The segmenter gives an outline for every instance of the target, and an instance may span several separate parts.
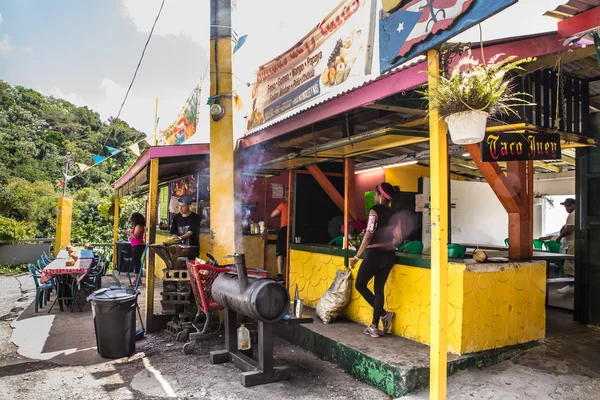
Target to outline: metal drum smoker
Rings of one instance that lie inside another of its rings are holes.
[[[224,308],[225,344],[225,350],[211,352],[210,357],[213,364],[223,363],[232,361],[240,370],[245,371],[241,375],[241,384],[246,387],[284,380],[291,378],[291,370],[287,367],[273,367],[273,336],[272,331],[273,323],[280,321],[287,314],[289,306],[289,295],[285,287],[274,280],[247,276],[244,253],[232,255],[238,274],[230,273],[223,274],[216,278],[212,285],[212,295],[215,301]],[[258,362],[240,352],[237,348],[236,328],[237,328],[236,312],[258,320]]]

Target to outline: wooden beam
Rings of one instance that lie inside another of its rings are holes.
[[[561,168],[557,167],[553,164],[549,164],[542,161],[534,161],[533,164],[536,167],[544,169],[549,171],[556,172],[561,172],[562,170]]]
[[[159,171],[159,158],[150,159],[149,172],[148,210],[148,243],[152,244],[156,243],[156,230],[158,218],[158,202],[159,192],[158,185],[159,179],[158,175]],[[144,309],[145,315],[145,325],[148,332],[152,332],[155,330],[154,323],[154,293],[155,271],[155,263],[156,255],[154,251],[149,251],[146,268],[146,282],[145,305]]]
[[[324,174],[325,176],[338,177],[344,177],[344,175],[343,173],[339,173],[325,172]],[[312,174],[308,171],[302,170],[295,170],[294,172],[297,174],[311,175]]]
[[[447,371],[448,292],[448,223],[449,219],[448,194],[448,146],[447,125],[439,116],[437,109],[433,108],[430,103],[429,107],[430,129],[431,166],[430,170],[431,180],[431,272],[430,363],[430,399],[446,399]],[[428,76],[429,90],[438,86],[440,73],[439,52],[435,50],[429,50],[427,54]]]
[[[293,222],[291,213],[293,204],[292,203],[293,195],[295,188],[293,188],[294,176],[294,171],[289,171],[288,175],[288,179],[287,214],[287,236],[286,249],[287,247],[285,262],[285,287],[289,289],[289,281],[290,261],[290,257],[291,227]]]
[[[594,7],[594,8],[558,22],[557,27],[559,39],[565,39],[586,31],[600,27],[600,7]]]
[[[352,158],[346,158],[344,161],[344,243],[344,248],[348,248],[350,214],[356,215],[355,188],[355,160]]]
[[[465,146],[466,150],[468,151],[490,186],[508,213],[516,213],[520,212],[524,206],[519,197],[516,191],[502,171],[497,163],[493,162],[482,162],[479,144],[470,144]]]
[[[399,106],[390,105],[373,103],[362,106],[365,108],[382,110],[395,112],[412,115],[419,116],[423,116],[427,115],[427,111],[425,110]]]
[[[532,235],[530,223],[529,204],[529,198],[532,191],[529,187],[529,181],[527,175],[527,171],[529,162],[525,161],[513,161],[508,163],[508,173],[510,181],[516,183],[515,189],[520,200],[525,206],[518,212],[509,212],[509,258],[512,260],[526,260],[531,258],[532,254]]]
[[[344,200],[341,195],[317,165],[313,164],[306,167],[311,174],[336,205],[344,213]],[[351,210],[349,210],[352,219],[356,220],[356,213]]]
[[[114,205],[114,211],[113,234],[113,242],[114,240],[113,249],[113,266],[116,270],[117,258],[118,260],[117,254],[118,248],[117,250],[117,245],[119,230],[120,203],[120,199],[115,194]]]

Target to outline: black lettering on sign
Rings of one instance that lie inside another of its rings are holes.
[[[540,134],[500,133],[487,133],[481,144],[482,161],[486,162],[497,161],[516,161],[539,160],[556,160],[561,159],[561,146],[559,134]]]

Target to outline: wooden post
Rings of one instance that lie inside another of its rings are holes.
[[[269,216],[268,211],[267,201],[268,197],[268,178],[263,178],[264,184],[264,215],[263,219],[264,223],[264,231],[262,236],[263,238],[263,269],[267,271],[268,261],[268,230],[267,225]]]
[[[114,209],[113,240],[114,241],[113,248],[113,266],[116,266],[117,261],[118,257],[117,250],[117,245],[119,230],[120,203],[120,200],[117,195],[115,191]]]
[[[343,248],[347,250],[348,246],[349,230],[350,216],[352,213],[356,218],[355,195],[355,162],[354,158],[345,158],[344,161],[344,237]]]
[[[211,95],[215,102],[224,108],[224,116],[210,119],[210,189],[211,211],[211,230],[214,234],[212,241],[211,252],[218,260],[241,249],[242,239],[241,206],[238,202],[241,198],[241,192],[239,184],[239,168],[237,168],[234,153],[235,144],[234,137],[234,108],[232,97],[233,89],[231,19],[231,0],[210,0],[211,21],[210,36],[210,61]]]
[[[447,313],[448,291],[448,256],[447,243],[448,233],[447,229],[448,215],[448,179],[447,128],[446,124],[439,116],[438,111],[430,106],[429,113],[430,138],[431,192],[431,312],[430,379],[430,399],[446,399],[447,369],[447,330],[448,322]],[[429,77],[429,88],[436,87],[439,83],[439,54],[437,50],[430,50],[427,57]]]
[[[291,215],[292,209],[293,183],[294,171],[290,169],[288,177],[288,194],[287,221],[287,235],[285,267],[285,285],[289,290],[289,280],[290,258],[290,243],[291,239],[290,237],[292,220],[291,222],[292,214]]]
[[[150,159],[149,171],[148,220],[147,218],[148,236],[147,240],[150,245],[156,243],[156,230],[158,218],[158,195],[159,197],[158,184],[159,158]],[[145,326],[148,331],[152,333],[154,310],[154,294],[155,272],[155,255],[154,251],[148,251],[147,258],[145,306]]]
[[[70,243],[70,239],[72,222],[72,214],[73,200],[62,195],[58,200],[58,208],[55,238],[54,255],[56,257],[61,249],[63,249]]]

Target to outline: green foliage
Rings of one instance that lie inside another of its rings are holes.
[[[19,240],[27,237],[27,226],[18,221],[13,219],[0,216],[0,240]]]
[[[56,184],[63,179],[62,171],[66,155],[69,151],[77,163],[93,165],[92,155],[110,156],[104,145],[122,149],[143,138],[144,134],[132,128],[122,120],[113,119],[103,122],[100,115],[87,107],[78,107],[64,100],[45,96],[33,90],[19,86],[13,87],[0,80],[0,215],[3,219],[0,223],[0,234],[12,239],[32,237],[54,237],[58,200],[63,187]],[[111,184],[124,174],[137,158],[132,152],[124,151],[99,165],[84,172],[68,182],[67,194],[73,198],[72,242],[112,242],[112,217],[106,213],[111,206],[113,192]],[[127,225],[130,212],[143,210],[143,200],[122,201],[123,215],[128,215],[120,222]],[[68,175],[77,175],[81,171],[73,165]]]
[[[531,57],[517,61],[515,56],[510,56],[498,61],[503,54],[498,54],[489,59],[487,63],[482,64],[470,56],[462,58],[454,68],[449,77],[440,76],[440,81],[438,85],[420,92],[439,113],[442,118],[456,113],[475,110],[487,112],[491,116],[514,113],[512,107],[532,104],[523,99],[524,93],[515,93],[510,72],[522,70],[521,64],[532,61]]]
[[[21,274],[27,272],[28,272],[28,268],[27,264],[19,264],[15,265],[9,264],[4,264],[0,265],[0,276],[8,276]]]

